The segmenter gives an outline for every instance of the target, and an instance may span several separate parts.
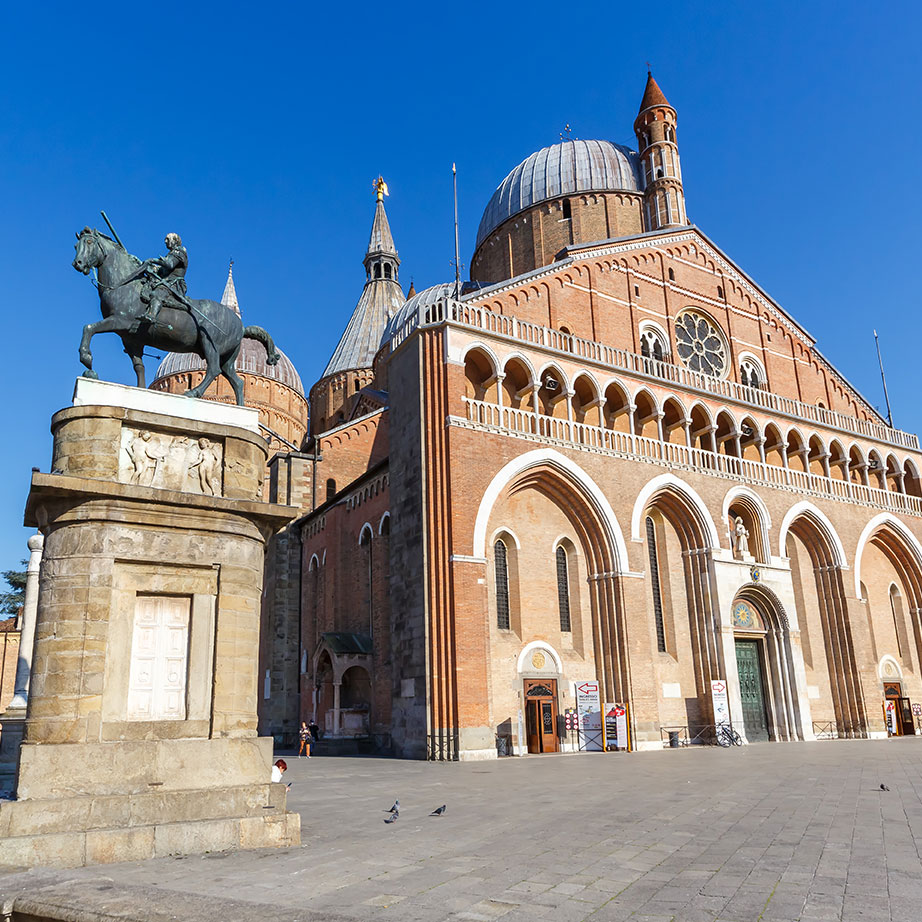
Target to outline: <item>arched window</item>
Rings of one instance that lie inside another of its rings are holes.
[[[558,546],[556,552],[556,563],[559,617],[561,632],[571,632],[571,625],[567,556],[564,546]]]
[[[668,279],[671,281],[675,281],[675,274],[673,269],[669,267],[668,272]]]
[[[564,220],[570,220],[572,216],[572,212],[571,203],[568,199],[564,199],[562,207],[563,215]]]
[[[724,294],[722,286],[718,285],[717,288],[717,293],[719,298],[723,298]]]
[[[667,350],[662,336],[658,330],[650,326],[642,328],[640,332],[641,355],[645,358],[654,359],[661,362],[664,358]]]
[[[384,276],[387,280],[391,278],[391,268],[390,264],[385,264],[384,269]]]
[[[328,501],[332,499],[335,495],[336,491],[336,481],[333,477],[326,480],[326,500]]]
[[[509,588],[507,557],[507,549],[505,543],[499,539],[494,545],[494,558],[496,593],[496,605],[497,627],[502,630],[510,630]]]
[[[657,640],[657,648],[659,652],[666,652],[665,628],[664,624],[661,589],[656,546],[655,525],[652,518],[648,516],[646,520],[646,532],[653,599],[654,616]]]
[[[379,534],[383,536],[388,536],[390,533],[390,515],[386,514],[382,519],[379,528]]]
[[[374,277],[377,279],[381,278],[381,265],[376,263],[374,271]]]
[[[745,359],[741,362],[740,369],[740,380],[744,387],[760,388],[764,386],[764,379],[760,368],[751,360]]]

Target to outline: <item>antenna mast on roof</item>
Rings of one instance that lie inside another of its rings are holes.
[[[457,196],[457,174],[456,165],[454,162],[452,166],[453,182],[454,214],[454,227],[455,249],[454,266],[455,264],[455,299],[460,299],[460,274],[461,264],[460,260],[459,237],[458,207]]]
[[[892,413],[886,383],[877,332],[875,328],[874,335],[883,387],[887,410],[888,425],[893,429]]]

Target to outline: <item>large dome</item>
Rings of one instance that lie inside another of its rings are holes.
[[[299,374],[287,356],[279,350],[281,360],[275,365],[267,364],[265,347],[256,340],[244,339],[235,364],[237,372],[256,375],[276,380],[297,392],[300,396],[304,397],[304,390]],[[154,383],[165,377],[177,374],[204,371],[205,363],[198,355],[191,353],[169,353],[161,362],[157,370]]]
[[[496,190],[487,205],[479,226],[476,242],[477,247],[504,221],[523,210],[542,201],[585,191],[620,191],[643,192],[639,155],[627,147],[600,140],[569,140],[538,150],[513,169]]]

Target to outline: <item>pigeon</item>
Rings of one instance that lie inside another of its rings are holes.
[[[890,788],[883,783],[881,783],[880,786],[880,790],[883,791],[890,791]]]
[[[394,814],[399,813],[399,800],[395,800],[393,805],[387,812]]]
[[[395,811],[388,817],[384,819],[384,822],[388,824],[396,822],[399,817],[399,813]]]
[[[441,816],[445,813],[446,809],[446,805],[443,805],[434,810],[429,816]]]

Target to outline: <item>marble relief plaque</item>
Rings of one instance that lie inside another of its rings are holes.
[[[164,489],[218,496],[222,495],[223,467],[223,444],[203,437],[198,439],[189,436],[160,433],[154,430],[122,426],[119,461],[119,482]]]

